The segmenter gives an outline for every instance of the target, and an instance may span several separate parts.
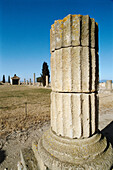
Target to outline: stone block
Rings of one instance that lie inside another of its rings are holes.
[[[51,24],[50,35],[50,52],[55,50],[55,28],[54,23],[52,26]]]
[[[18,167],[18,170],[21,170],[22,167],[22,170],[39,170],[39,168],[37,164],[37,160],[32,149],[30,148],[25,148],[21,150],[20,149],[20,154],[21,162],[20,163],[21,167]]]
[[[95,27],[95,49],[98,53],[99,46],[98,48],[98,23],[94,23],[96,24]]]
[[[80,44],[80,39],[81,41],[80,37],[81,39],[80,35],[81,37],[81,31],[80,33],[81,29],[80,31],[81,25],[80,27],[81,23],[81,15],[72,15],[72,21],[71,19],[72,23],[71,25],[72,25],[71,29],[72,28],[71,36],[71,40],[72,44],[70,45],[75,46],[81,45]]]
[[[89,48],[87,47],[83,47],[81,53],[81,57],[80,55],[81,59],[81,66],[80,64],[81,70],[81,92],[90,92],[91,91],[90,84],[92,82],[90,82],[92,74],[90,71],[91,70],[90,65],[91,62],[90,57]]]
[[[107,80],[106,83],[106,89],[108,90],[112,90],[112,80]]]
[[[55,78],[56,80],[55,75],[55,66],[56,68],[55,63],[55,52],[54,52],[52,54],[51,52],[51,57],[50,61],[51,59],[50,65],[51,63],[51,85],[54,89],[55,85]]]
[[[84,46],[88,47],[89,45],[89,24],[90,20],[89,22],[89,16],[87,15],[83,16],[82,17],[82,22],[81,35],[81,45]]]
[[[92,48],[95,48],[95,32],[96,34],[95,29],[95,24],[96,26],[95,21],[92,17],[90,20],[90,25],[91,29],[90,27],[91,35],[90,40],[90,44]]]
[[[94,93],[89,94],[77,93],[58,93],[52,92],[51,95],[51,126],[53,131],[58,135],[59,135],[71,138],[84,138],[89,137],[96,132],[96,122],[98,115],[98,110],[96,109],[95,108],[98,102],[98,98],[96,94]]]
[[[96,89],[97,92],[99,88],[99,61],[98,54],[95,49],[91,49],[90,51],[91,61],[91,66],[90,64],[91,68],[91,76],[92,74],[90,85],[92,87],[90,87],[92,90],[93,93]]]
[[[98,170],[102,169],[106,170],[111,169],[113,162],[113,152],[111,144],[108,145],[108,142],[105,137],[104,137],[99,133],[98,133],[94,135],[89,138],[83,139],[71,139],[58,136],[51,130],[47,130],[49,131],[45,132],[41,139],[39,141],[37,151],[43,162],[49,170],[54,170],[52,169],[59,170],[84,170],[88,169],[89,170]]]
[[[62,20],[59,20],[55,21],[55,49],[59,49],[62,45],[62,40],[63,42],[62,37],[62,31],[63,33],[62,26]]]
[[[69,48],[64,48],[57,50],[51,54],[51,83],[52,89],[53,91],[66,92],[93,92],[97,91],[98,88],[97,83],[98,85],[97,79],[98,81],[98,70],[96,66],[98,65],[98,56],[94,49],[89,49],[89,47],[67,47]]]
[[[80,46],[94,48],[96,48],[96,51],[98,51],[98,47],[97,49],[98,43],[98,26],[94,19],[90,18],[88,15],[82,16],[84,15],[69,15],[64,18],[65,19],[55,21],[53,25],[51,26],[50,35],[50,52],[52,52],[56,50],[54,49],[59,49],[65,47],[70,47],[75,46],[73,47]]]
[[[63,37],[62,36],[63,42],[61,47],[60,45],[60,49],[62,47],[66,47],[71,46],[71,15],[69,15],[64,18],[62,23],[63,23],[62,27]]]

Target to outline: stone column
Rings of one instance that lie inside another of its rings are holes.
[[[31,84],[31,79],[30,77],[29,84],[30,86]]]
[[[26,79],[24,77],[24,86],[26,83]]]
[[[20,85],[20,80],[19,78],[18,84]]]
[[[11,77],[11,85],[13,85],[13,81]]]
[[[98,129],[98,83],[99,79],[98,62],[98,26],[94,19],[90,18],[87,14],[86,16],[80,15],[69,15],[62,20],[55,21],[55,23],[51,26],[50,35],[51,66],[51,85],[52,89],[51,98],[51,126],[50,130],[46,132],[38,142],[38,147],[34,142],[33,147],[34,152],[39,164],[40,170],[46,169],[53,170],[58,170],[79,169],[77,170],[86,169],[90,170],[93,169],[97,170],[101,169],[108,170],[112,166],[113,160],[113,153],[111,145],[107,142],[106,138],[102,136]]]
[[[26,85],[28,85],[28,80],[26,80]]]
[[[106,90],[112,90],[112,80],[107,80],[106,83]]]
[[[48,76],[46,74],[46,87],[50,86],[49,85],[48,80]]]
[[[35,85],[35,74],[34,72],[33,79],[33,85]]]

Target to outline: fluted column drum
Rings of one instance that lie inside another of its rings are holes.
[[[33,143],[32,147],[35,154],[36,159],[38,160],[39,170],[110,170],[113,165],[113,150],[111,144],[107,140],[98,130],[98,84],[99,78],[98,47],[98,26],[94,19],[91,19],[87,14],[86,16],[80,15],[69,15],[62,20],[58,20],[51,26],[50,35],[51,66],[51,84],[52,88],[51,97],[51,128],[46,132],[42,136],[37,144]]]
[[[55,22],[51,27],[50,35],[51,39],[50,43],[51,59],[51,85],[52,89],[51,100],[51,126],[53,131],[58,135],[64,136],[72,138],[82,138],[89,137],[96,132],[98,128],[97,123],[98,125],[98,97],[97,93],[98,89],[98,34],[98,28],[97,24],[94,19],[91,19],[88,15],[84,16],[80,15],[69,15],[62,20],[55,21]]]

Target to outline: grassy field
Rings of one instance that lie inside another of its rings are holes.
[[[16,86],[4,85],[0,85],[0,136],[2,137],[6,136],[14,131],[18,131],[25,130],[33,126],[38,125],[38,123],[42,124],[46,121],[50,121],[50,97],[51,89],[41,88],[39,88],[35,86]],[[113,97],[112,93],[110,94],[99,94],[99,108],[100,112],[99,114],[102,118],[101,113],[103,116],[103,111],[108,110],[112,110],[113,108]]]
[[[13,132],[11,131],[16,131],[25,130],[32,126],[36,125],[40,122],[42,123],[46,121],[50,120],[50,94],[51,90],[42,88],[42,89],[36,87],[30,86],[16,86],[0,85],[0,136],[5,136],[11,133]]]

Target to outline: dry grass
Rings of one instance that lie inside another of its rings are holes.
[[[16,131],[25,130],[34,125],[36,125],[40,122],[42,123],[46,121],[50,120],[50,94],[51,90],[49,89],[41,89],[31,86],[32,87],[26,86],[9,86],[1,85],[0,88],[0,136],[5,136],[14,131]]]

